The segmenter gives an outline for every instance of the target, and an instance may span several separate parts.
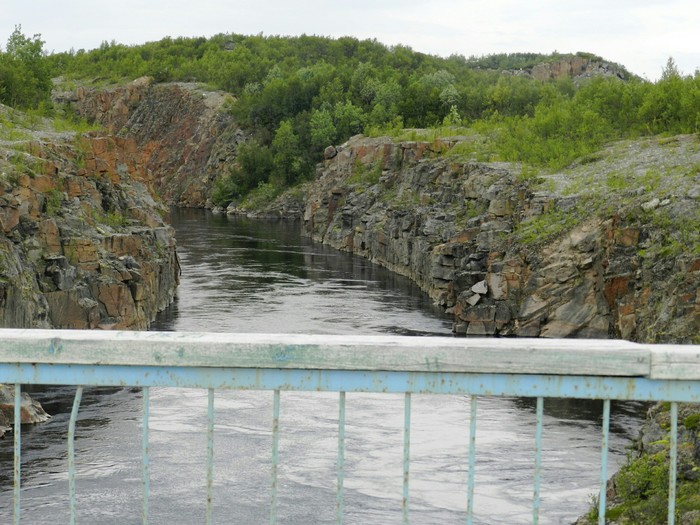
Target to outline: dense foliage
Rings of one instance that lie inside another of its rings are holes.
[[[0,49],[0,102],[10,106],[21,108],[35,108],[48,104],[52,83],[48,61],[43,50],[43,42],[37,34],[30,39],[21,33],[21,26],[17,26],[8,39],[5,52]]]
[[[446,59],[417,52],[405,46],[386,47],[375,40],[360,40],[349,37],[334,39],[313,36],[273,37],[223,34],[208,38],[168,38],[134,47],[104,42],[98,49],[43,56],[38,34],[32,40],[22,36],[18,27],[0,58],[0,101],[27,106],[45,100],[49,76],[104,82],[118,82],[148,75],[159,81],[195,81],[232,93],[236,99],[229,109],[255,138],[241,153],[240,167],[216,188],[221,203],[271,180],[274,185],[288,185],[308,177],[326,145],[341,143],[355,133],[376,134],[404,128],[432,128],[445,125],[461,127],[452,132],[478,131],[487,139],[489,157],[558,168],[598,149],[605,142],[616,138],[652,134],[694,133],[700,130],[700,73],[683,76],[670,58],[661,79],[654,83],[634,77],[620,66],[610,65],[616,75],[573,81],[569,79],[541,82],[519,73],[537,64],[564,59],[566,55],[524,53],[465,58],[455,55]],[[582,58],[603,60],[589,54],[579,53]]]

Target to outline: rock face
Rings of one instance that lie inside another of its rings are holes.
[[[229,95],[199,89],[195,84],[181,83],[154,84],[146,77],[111,89],[79,88],[66,99],[80,115],[103,126],[129,144],[128,157],[148,174],[156,192],[168,203],[188,207],[205,207],[210,196],[214,180],[235,164],[237,145],[246,139],[245,135],[225,109]]]
[[[631,76],[624,68],[616,64],[604,61],[598,58],[578,55],[565,55],[557,60],[538,64],[532,67],[518,70],[502,70],[501,74],[530,77],[541,81],[556,80],[570,77],[575,83],[582,79],[599,76],[619,78],[625,80]]]
[[[10,425],[14,423],[14,389],[8,386],[0,384],[0,438],[4,437],[4,433],[11,429]],[[32,399],[27,393],[22,393],[20,404],[20,416],[22,424],[27,424],[46,422],[51,416],[46,413],[39,402]]]
[[[146,167],[135,161],[133,140],[96,133],[86,136],[35,132],[34,140],[0,144],[0,326],[8,327],[145,329],[159,311],[172,301],[180,277],[173,231],[162,219],[164,207],[156,203],[151,195],[152,181]]]
[[[503,163],[463,162],[449,156],[434,156],[452,147],[451,140],[434,143],[404,142],[356,137],[319,165],[316,181],[308,187],[302,228],[314,239],[368,258],[415,281],[438,303],[454,315],[454,331],[461,334],[604,338],[611,337],[648,341],[691,341],[700,327],[700,257],[690,248],[675,255],[643,256],[643,247],[665,242],[663,228],[632,216],[623,220],[616,212],[598,219],[594,214],[570,225],[559,211],[576,205],[576,197],[538,192],[520,176],[521,168]],[[678,212],[697,209],[695,201],[677,198]]]

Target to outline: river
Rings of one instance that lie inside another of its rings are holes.
[[[362,259],[335,251],[300,237],[297,224],[215,216],[200,210],[173,210],[171,219],[176,231],[183,272],[177,301],[154,322],[154,330],[356,334],[391,334],[451,336],[450,322],[414,284]],[[76,443],[78,523],[105,525],[140,523],[141,495],[140,447],[141,394],[138,389],[86,389],[78,421]],[[307,525],[335,523],[335,466],[337,439],[337,393],[281,393],[279,523]],[[151,395],[151,524],[200,524],[205,517],[206,391],[153,388]],[[267,524],[268,520],[270,473],[272,392],[216,392],[214,523]],[[346,524],[388,524],[401,522],[403,396],[348,393],[346,420]],[[419,524],[459,524],[465,522],[469,407],[468,397],[417,395],[413,398],[411,449],[411,522]],[[479,398],[478,411],[475,523],[508,525],[530,522],[534,455],[534,399]],[[597,492],[601,434],[601,403],[589,401],[545,400],[541,524],[570,523],[588,509],[592,493]],[[54,417],[49,423],[23,428],[23,522],[35,525],[68,522],[65,438],[73,388],[37,389],[34,394]],[[640,404],[612,404],[610,470],[623,463],[626,446],[640,425]],[[0,524],[12,521],[12,438],[0,442]]]

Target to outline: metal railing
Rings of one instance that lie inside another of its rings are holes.
[[[21,422],[20,405],[22,384],[77,385],[68,432],[68,476],[70,521],[75,523],[75,428],[84,386],[134,386],[143,388],[142,457],[142,523],[149,521],[150,464],[149,439],[150,387],[191,387],[208,389],[206,523],[212,523],[214,468],[214,393],[216,389],[273,390],[270,523],[277,523],[280,391],[326,391],[339,392],[336,503],[338,524],[344,523],[345,399],[348,392],[402,393],[404,397],[402,522],[410,523],[411,396],[418,393],[468,395],[471,403],[469,435],[466,524],[473,523],[478,396],[536,397],[536,419],[532,523],[539,523],[544,398],[603,399],[602,432],[598,523],[605,523],[607,462],[611,400],[670,401],[671,412],[668,524],[675,523],[675,509],[678,402],[700,402],[700,346],[647,345],[605,340],[496,339],[492,338],[467,339],[378,336],[279,335],[160,332],[120,332],[0,329],[0,383],[15,384],[14,441],[14,524],[21,523]]]

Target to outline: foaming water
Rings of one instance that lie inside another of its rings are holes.
[[[216,217],[198,210],[173,212],[183,270],[177,301],[154,324],[156,330],[354,334],[450,335],[450,323],[413,284],[362,259],[342,254],[299,237],[297,224]],[[76,436],[78,522],[116,524],[141,523],[141,392],[134,389],[87,389],[83,399]],[[279,523],[306,525],[335,523],[338,394],[281,392]],[[199,389],[151,389],[151,490],[151,524],[203,524],[206,496],[206,392]],[[262,524],[269,522],[272,392],[218,391],[216,395],[214,523]],[[349,524],[388,524],[401,522],[403,402],[402,395],[349,394],[346,407],[345,522]],[[411,443],[411,522],[423,525],[465,522],[470,399],[464,396],[413,395]],[[475,523],[490,524],[528,523],[531,518],[535,422],[534,399],[478,398]],[[591,401],[545,400],[541,524],[571,523],[588,508],[590,497],[598,488],[602,403]],[[68,517],[65,437],[73,387],[35,392],[54,417],[49,423],[23,429],[23,522],[35,524],[67,523]],[[610,471],[624,460],[625,447],[638,428],[641,404],[613,404]],[[11,521],[12,495],[12,439],[0,443],[0,523]]]

